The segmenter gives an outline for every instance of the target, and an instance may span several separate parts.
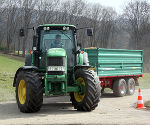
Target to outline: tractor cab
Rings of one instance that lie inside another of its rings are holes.
[[[68,65],[70,67],[74,66],[74,63],[75,59],[73,51],[74,53],[76,50],[75,35],[76,31],[75,26],[71,25],[64,25],[60,24],[62,25],[54,24],[56,25],[42,25],[38,27],[39,39],[39,50],[43,53],[47,52],[48,50],[53,48],[54,51],[58,50],[61,48],[65,50],[67,55]],[[43,64],[39,65],[42,66],[42,65]],[[55,49],[58,48],[59,48],[59,49]]]
[[[69,68],[74,66],[76,62],[75,53],[77,50],[77,45],[75,37],[76,37],[76,27],[72,25],[60,24],[48,24],[46,25],[40,25],[37,29],[37,35],[38,41],[37,39],[34,41],[35,43],[33,47],[33,50],[36,50],[35,54],[33,55],[38,56],[39,56],[39,60],[33,63],[35,64],[32,65],[36,65],[42,69],[45,69],[46,65],[46,61],[45,63],[46,57],[50,57],[53,55],[48,55],[48,53],[54,53],[53,58],[55,54],[58,58],[62,56],[62,52],[63,50],[66,54],[67,62],[68,62],[67,67]],[[58,52],[59,50],[60,54],[59,56]],[[34,58],[36,58],[35,60],[38,58],[36,57]],[[57,61],[57,59],[55,58],[56,60],[54,61]],[[56,53],[57,50],[57,55]],[[64,54],[63,56],[65,56]]]

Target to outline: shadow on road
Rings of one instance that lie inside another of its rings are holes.
[[[40,117],[44,117],[48,115],[58,115],[73,114],[82,113],[78,111],[73,108],[71,102],[67,101],[64,100],[66,99],[60,98],[60,100],[57,96],[57,100],[53,100],[53,98],[51,102],[51,99],[44,99],[44,102],[40,111],[35,113],[21,113],[17,106],[16,102],[15,101],[3,103],[0,104],[0,120],[16,118],[28,118],[40,116]]]
[[[103,93],[101,97],[102,98],[117,98],[116,95],[115,97],[113,93]]]

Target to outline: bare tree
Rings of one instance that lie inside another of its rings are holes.
[[[91,7],[91,3],[87,8],[87,10],[85,14],[85,15],[88,19],[87,25],[90,27],[92,27],[94,30],[94,34],[92,38],[90,38],[90,43],[89,41],[88,46],[94,46],[98,47],[107,48],[108,46],[109,41],[110,37],[110,35],[113,31],[114,24],[114,20],[116,16],[116,12],[111,8],[105,8],[98,4],[93,4]]]
[[[38,8],[37,21],[38,24],[42,24],[55,23],[56,21],[56,11],[57,11],[59,7],[58,8],[59,4],[59,0],[50,0],[52,1],[44,0],[40,0],[40,2],[39,0],[37,4]]]
[[[60,12],[57,16],[58,18],[58,22],[61,23],[75,24],[79,23],[80,18],[83,14],[83,10],[84,10],[86,5],[84,1],[82,0],[68,0],[63,2],[62,1],[59,11]]]
[[[5,34],[4,29],[5,31],[4,22],[5,22],[4,19],[5,12],[6,8],[6,6],[4,5],[6,1],[5,0],[1,0],[0,3],[0,28],[1,26],[0,31],[0,47],[1,49],[1,44],[4,38]]]
[[[134,49],[141,49],[142,47],[142,39],[144,35],[148,31],[149,26],[150,12],[150,6],[147,1],[142,1],[138,0],[134,2],[131,1],[125,8],[124,11],[124,17],[129,20],[129,21],[131,28],[130,30],[131,36],[132,45],[134,46]]]
[[[23,55],[21,56],[25,56],[26,44],[28,43],[27,40],[29,33],[29,29],[27,29],[31,27],[30,26],[32,19],[32,15],[34,11],[35,6],[37,1],[35,0],[20,0],[20,3],[22,7],[22,14],[21,12],[22,16],[22,27],[24,28],[25,34],[24,38],[23,39],[23,43],[22,47]]]
[[[7,41],[6,39],[7,43],[7,47],[6,52],[9,53],[10,51],[10,46],[12,43],[15,36],[14,33],[15,35],[16,25],[17,25],[16,22],[17,18],[16,17],[16,13],[17,9],[15,5],[17,3],[13,2],[15,1],[9,0],[7,2],[7,7],[5,11],[6,16],[5,14],[6,22],[6,27]]]
[[[114,31],[115,21],[114,21],[116,16],[116,12],[111,8],[104,8],[102,11],[100,25],[100,29],[99,34],[101,34],[100,39],[99,37],[100,41],[100,47],[105,48],[107,48],[109,43],[110,36]],[[98,39],[97,40],[98,42]]]

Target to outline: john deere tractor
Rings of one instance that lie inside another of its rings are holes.
[[[80,111],[91,111],[95,109],[98,105],[99,100],[101,92],[100,83],[99,79],[96,72],[94,72],[93,68],[89,65],[87,53],[81,51],[77,43],[76,37],[76,33],[77,29],[74,25],[60,24],[46,24],[44,25],[40,25],[36,30],[36,35],[33,36],[33,48],[32,53],[26,56],[25,66],[19,68],[16,73],[14,79],[13,86],[16,87],[16,98],[18,106],[21,112],[27,113],[39,111],[42,105],[43,101],[43,95],[47,96],[56,95],[70,95],[71,101],[74,108]],[[89,36],[92,34],[91,30],[87,28],[87,32]],[[57,44],[56,40],[59,36],[60,41]]]

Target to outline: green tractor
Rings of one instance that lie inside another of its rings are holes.
[[[36,35],[33,36],[33,50],[31,54],[26,55],[25,66],[19,68],[16,73],[14,79],[13,86],[16,87],[16,98],[18,106],[21,112],[27,113],[39,111],[42,105],[43,101],[43,95],[47,96],[56,95],[67,95],[69,94],[74,108],[80,111],[91,111],[95,109],[98,105],[101,92],[100,82],[96,72],[94,72],[89,64],[88,57],[87,53],[81,51],[79,46],[77,46],[76,33],[77,29],[74,25],[60,24],[46,24],[44,25],[40,25],[36,30]],[[92,35],[92,29],[87,29],[88,36]]]

